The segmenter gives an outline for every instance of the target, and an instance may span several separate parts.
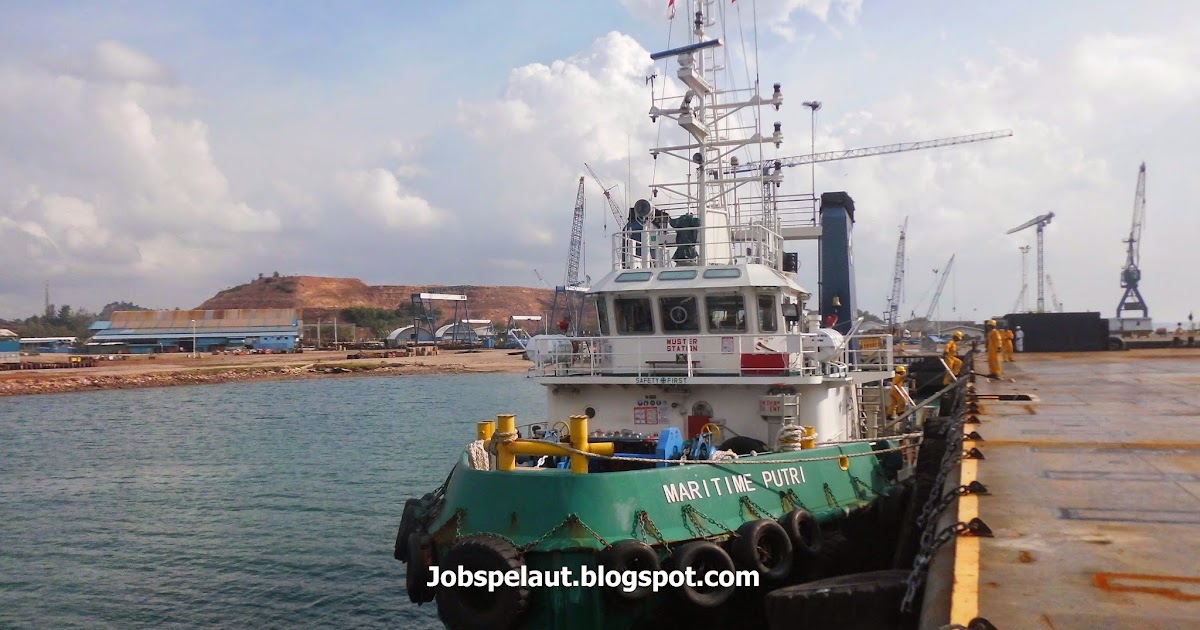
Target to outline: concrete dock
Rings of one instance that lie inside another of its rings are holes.
[[[994,531],[994,538],[958,537],[955,543],[951,623],[964,625],[980,616],[1001,630],[1200,628],[1200,350],[1177,349],[1073,354],[1018,354],[1016,363],[1005,363],[1003,381],[977,379],[980,424],[966,424],[966,432],[977,431],[983,440],[965,442],[965,448],[978,447],[986,459],[962,462],[961,484],[978,479],[992,494],[961,496],[957,506],[959,522],[978,516]],[[994,398],[1025,394],[1033,400],[1002,400]],[[987,366],[982,356],[975,365]]]

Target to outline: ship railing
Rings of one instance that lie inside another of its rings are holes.
[[[760,264],[776,267],[781,263],[783,254],[783,240],[778,231],[761,222],[753,222],[745,225],[715,226],[700,228],[675,228],[650,224],[643,228],[623,231],[613,235],[613,270],[698,266],[701,262],[702,246],[705,264],[709,265]]]
[[[891,372],[895,366],[894,338],[891,334],[869,333],[855,333],[849,337],[848,341],[842,345],[838,360],[846,364],[849,370],[858,372],[873,371]]]
[[[715,333],[686,336],[649,335],[641,336],[567,337],[557,339],[557,345],[540,349],[532,374],[539,377],[588,376],[663,377],[754,376],[847,377],[853,372],[878,372],[881,379],[891,375],[890,338],[881,344],[883,355],[873,350],[828,347],[828,336],[809,333],[776,335]]]

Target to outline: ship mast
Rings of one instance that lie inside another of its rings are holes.
[[[661,209],[694,214],[698,220],[696,235],[697,254],[694,260],[675,260],[675,264],[718,265],[748,262],[778,266],[782,258],[782,246],[773,192],[781,180],[780,167],[775,165],[742,174],[737,172],[738,151],[757,146],[759,157],[764,139],[761,130],[761,115],[754,110],[751,121],[742,121],[739,115],[743,110],[770,105],[778,109],[783,101],[778,83],[771,99],[761,99],[758,84],[742,89],[721,89],[721,72],[726,69],[718,62],[718,51],[724,45],[720,38],[708,38],[706,28],[713,27],[714,0],[705,0],[694,14],[692,43],[650,55],[653,60],[675,57],[678,64],[676,76],[687,88],[685,94],[656,97],[649,112],[652,122],[662,117],[676,121],[691,137],[687,144],[655,147],[651,152],[655,159],[664,154],[684,160],[688,163],[688,176],[684,182],[657,182],[651,187],[655,198],[661,190],[683,198],[683,202],[655,204]],[[756,185],[761,193],[737,198],[736,192],[748,184]],[[770,140],[778,146],[782,141],[780,126],[777,122]],[[731,206],[737,222],[730,222]]]

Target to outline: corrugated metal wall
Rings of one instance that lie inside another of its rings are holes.
[[[298,324],[298,309],[225,309],[221,310],[138,311],[119,311],[112,313],[112,329],[152,330],[163,330],[167,329],[192,330],[192,319],[198,331],[209,329],[253,328],[262,327],[289,327]]]

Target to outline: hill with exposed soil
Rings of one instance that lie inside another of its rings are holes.
[[[249,283],[221,291],[201,304],[199,309],[295,308],[302,310],[304,321],[335,317],[342,309],[361,307],[394,310],[411,303],[411,294],[420,292],[462,294],[468,297],[467,307],[470,319],[489,319],[499,327],[503,326],[511,315],[548,315],[553,301],[553,290],[529,287],[501,286],[369,285],[355,278],[336,278],[305,276],[260,277]],[[453,302],[439,302],[434,304],[447,322],[453,315]]]

